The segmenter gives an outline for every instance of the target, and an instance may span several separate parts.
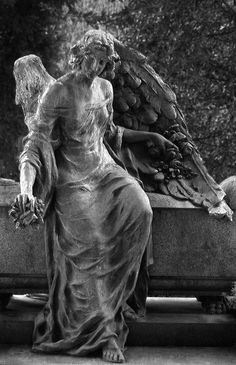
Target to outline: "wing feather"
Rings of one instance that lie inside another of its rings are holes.
[[[41,59],[37,56],[32,54],[20,58],[15,61],[13,71],[16,82],[16,95],[15,99],[16,103],[21,105],[25,118],[24,120],[29,130],[30,128],[30,122],[32,115],[34,115],[37,109],[40,98],[47,89],[55,80],[54,78],[50,76],[43,65]]]
[[[191,139],[184,121],[182,121],[183,115],[178,106],[175,93],[171,89],[162,79],[148,63],[146,57],[139,52],[131,48],[125,46],[120,42],[114,38],[114,44],[116,52],[120,55],[120,66],[116,71],[116,75],[114,80],[112,83],[116,91],[118,87],[121,91],[122,97],[121,107],[119,106],[120,102],[114,104],[114,109],[118,108],[125,114],[129,109],[129,113],[138,113],[133,109],[138,109],[140,121],[144,124],[150,124],[155,123],[160,124],[163,119],[159,117],[162,115],[169,119],[168,128],[178,122],[190,140]],[[132,102],[130,101],[130,89],[132,92]],[[128,88],[129,90],[129,94],[123,91]],[[147,104],[151,111],[152,112],[147,111]],[[163,130],[161,124],[158,129]],[[136,96],[137,103],[134,102]],[[118,81],[122,79],[122,82]],[[126,104],[124,108],[124,103]]]
[[[139,52],[131,48],[126,46],[113,37],[114,47],[120,58],[119,66],[115,71],[115,77],[112,81],[114,92],[114,122],[127,128],[141,131],[145,130],[162,134],[178,146],[182,155],[181,163],[177,167],[173,164],[168,166],[165,161],[157,161],[151,166],[156,166],[157,170],[157,174],[164,173],[166,181],[159,183],[159,187],[155,186],[154,191],[160,191],[168,193],[178,199],[186,199],[190,200],[196,204],[208,206],[215,204],[223,199],[224,194],[222,190],[219,186],[208,173],[203,163],[197,148],[194,143],[190,134],[183,114],[177,102],[176,96],[173,90],[162,79],[148,63],[146,57]],[[155,151],[152,146],[147,148],[142,147],[138,153],[138,146],[132,146],[128,148],[132,154],[132,159],[136,165],[136,169],[132,168],[131,171],[139,169],[141,174],[138,177],[142,179],[145,186],[150,186],[151,177],[155,181],[155,176],[146,176],[147,172],[147,153],[155,155]],[[150,174],[154,172],[150,165]],[[124,147],[123,154],[127,154]]]

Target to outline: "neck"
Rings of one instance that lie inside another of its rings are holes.
[[[84,83],[87,87],[91,87],[96,76],[94,75],[88,74],[80,70],[76,71],[75,72],[76,79],[79,83],[80,82]]]

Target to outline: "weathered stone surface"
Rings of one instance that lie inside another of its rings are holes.
[[[223,181],[222,181],[220,185],[225,192],[226,193],[226,197],[225,199],[231,208],[231,209],[236,210],[236,176],[231,176],[229,177]]]
[[[236,325],[236,318],[232,315],[209,315],[203,314],[200,304],[194,299],[153,298],[148,300],[147,305],[147,317],[139,320],[140,321],[130,322],[128,324],[130,330],[127,343],[130,346],[229,346],[233,345],[235,341]],[[15,344],[31,344],[35,316],[42,307],[42,304],[25,297],[18,297],[14,296],[5,312],[0,313],[0,344],[6,343]],[[135,362],[135,364],[144,364],[141,362]],[[159,364],[156,360],[153,364]],[[35,364],[32,358],[31,363]],[[165,364],[165,362],[160,362],[160,364]]]
[[[185,292],[192,291],[203,295],[202,291],[217,292],[229,291],[233,282],[236,278],[236,223],[223,220],[217,220],[211,217],[203,210],[195,207],[189,202],[182,202],[166,196],[155,194],[148,194],[154,212],[153,223],[153,242],[154,264],[150,268],[150,293],[155,289],[167,293],[175,290]],[[19,188],[19,184],[5,180],[3,185],[1,179],[0,188],[5,194],[1,201],[6,203],[0,207],[0,291],[7,291],[11,289],[18,293],[20,289],[34,290],[47,288],[44,245],[43,238],[43,227],[37,228],[29,227],[23,230],[16,230],[12,219],[8,218],[9,202],[13,201]]]
[[[0,178],[0,206],[6,206],[11,204],[15,198],[18,193],[19,195],[20,190],[19,183],[18,183],[13,180],[8,179]]]
[[[167,204],[167,208],[158,208],[158,196],[157,203],[153,208],[154,212],[153,225],[153,236],[154,260],[156,264],[151,269],[151,274],[161,276],[200,277],[224,278],[236,277],[236,226],[235,217],[233,222],[224,219],[218,220],[212,217],[202,209],[183,207],[181,210],[174,205]]]
[[[202,295],[211,293],[213,295],[231,291],[233,281],[236,279],[236,224],[235,219],[231,222],[225,219],[218,220],[212,217],[204,210],[191,206],[191,203],[187,203],[178,202],[172,198],[162,197],[160,200],[161,204],[161,208],[158,207],[159,201],[157,194],[148,194],[153,208],[153,247],[154,263],[150,268],[150,276],[151,280],[149,290],[154,294],[185,293],[189,295]]]
[[[34,289],[48,286],[46,280],[45,255],[43,235],[43,227],[36,228],[30,227],[24,230],[16,229],[12,218],[10,218],[8,213],[11,205],[20,190],[19,183],[6,179],[0,179],[0,291],[12,291],[17,292],[19,288],[25,289],[30,288]]]
[[[9,218],[8,213],[9,207],[0,207],[0,252],[1,250],[0,259],[0,273],[3,274],[45,274],[45,259],[43,237],[43,231],[42,227],[38,228],[29,227],[23,230],[16,229],[14,225],[13,220]]]

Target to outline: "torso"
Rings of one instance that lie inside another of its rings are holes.
[[[71,181],[72,180],[84,179],[96,172],[101,171],[105,171],[107,166],[114,163],[103,143],[103,138],[109,118],[109,105],[112,101],[111,96],[108,91],[106,81],[97,77],[90,88],[82,82],[75,82],[72,74],[58,81],[62,84],[60,107],[62,107],[60,120],[61,140],[62,144],[57,154],[57,161],[59,173],[59,182]]]

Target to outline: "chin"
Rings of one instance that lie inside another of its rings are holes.
[[[113,80],[115,77],[115,72],[113,71],[102,71],[104,72],[100,73],[99,77],[101,77],[108,80]]]

